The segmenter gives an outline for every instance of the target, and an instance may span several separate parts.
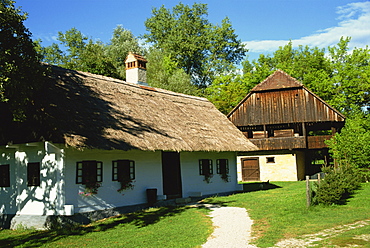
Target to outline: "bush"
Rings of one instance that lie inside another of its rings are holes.
[[[321,204],[325,205],[340,204],[345,204],[347,199],[360,187],[361,183],[361,176],[359,171],[360,170],[350,166],[342,166],[337,168],[329,167],[323,168],[323,172],[325,172],[325,178],[319,183],[315,183],[315,188],[313,192],[314,196],[313,201],[314,204]]]

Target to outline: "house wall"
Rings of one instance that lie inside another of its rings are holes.
[[[117,207],[134,205],[147,203],[146,193],[146,189],[151,188],[156,188],[158,195],[163,196],[161,151],[152,152],[135,150],[127,151],[104,151],[90,150],[80,151],[69,149],[66,152],[65,168],[66,166],[66,184],[65,189],[66,193],[65,202],[66,205],[73,205],[75,213],[80,213]],[[217,153],[207,152],[180,152],[181,173],[182,189],[183,197],[193,196],[195,192],[204,195],[233,191],[241,189],[236,180],[236,164],[234,152]],[[103,162],[103,182],[96,195],[90,196],[83,196],[78,193],[83,192],[84,186],[80,184],[76,184],[76,161],[95,160]],[[135,161],[135,186],[133,190],[129,189],[121,193],[117,192],[119,186],[118,182],[112,180],[112,161],[119,159],[127,159]],[[212,159],[215,174],[208,185],[204,180],[204,176],[199,175],[199,159]],[[216,172],[216,159],[229,159],[230,182],[224,182]]]
[[[0,214],[7,215],[49,215],[62,214],[64,204],[63,199],[63,171],[61,162],[62,156],[58,149],[58,153],[52,153],[48,150],[47,143],[34,143],[30,145],[19,145],[6,148],[4,147],[0,148],[0,164],[10,164],[10,187],[0,187]],[[27,186],[27,163],[40,162],[40,186]]]
[[[186,197],[191,196],[195,193],[199,192],[203,195],[215,194],[225,192],[229,192],[234,191],[241,190],[241,185],[237,184],[236,157],[236,153],[232,152],[222,152],[218,153],[204,152],[185,152],[181,154],[182,177],[183,191],[183,196]],[[213,169],[214,174],[212,178],[210,183],[205,183],[203,175],[199,175],[199,159],[212,159]],[[229,182],[225,182],[217,172],[216,167],[216,159],[228,159],[229,167]]]
[[[278,154],[274,153],[262,154],[253,154],[247,155],[237,156],[238,181],[242,181],[242,168],[241,159],[245,158],[254,157],[259,157],[260,175],[260,181],[295,181],[300,180],[304,178],[305,169],[304,158],[304,153],[300,151],[295,151],[291,153],[282,153]],[[273,157],[276,162],[267,162],[267,157]]]
[[[65,207],[73,207],[72,213],[83,213],[92,211],[147,203],[146,188],[156,188],[159,196],[163,195],[161,151],[147,152],[135,150],[127,151],[86,150],[82,151],[69,148],[62,150],[49,143],[35,143],[30,146],[22,145],[9,148],[0,148],[0,164],[10,164],[10,175],[11,187],[0,187],[0,224],[4,222],[5,215],[29,216],[66,215]],[[236,175],[236,154],[232,152],[180,152],[182,191],[183,197],[207,195],[241,190],[241,186],[237,184]],[[84,185],[76,184],[76,161],[95,160],[103,162],[103,182],[96,195],[90,196],[83,196],[78,193],[84,192]],[[127,159],[135,161],[135,186],[133,190],[126,190],[122,193],[117,192],[120,183],[112,180],[112,160]],[[27,166],[28,162],[40,162],[40,186],[27,186]],[[203,175],[199,175],[199,159],[212,159],[214,175],[209,183],[205,183]],[[225,182],[217,172],[216,165],[216,159],[229,159],[229,182]],[[21,219],[16,221],[21,224]]]
[[[162,191],[161,152],[146,152],[135,150],[127,151],[111,150],[113,151],[97,150],[88,150],[80,151],[69,149],[66,152],[66,159],[65,163],[66,173],[66,205],[73,205],[75,213],[79,213],[112,208],[116,207],[133,205],[146,203],[146,188],[157,188],[160,195],[164,193]],[[98,194],[90,196],[85,196],[78,194],[84,191],[84,185],[80,184],[76,184],[76,162],[85,160],[95,160],[103,162],[103,180],[101,186],[98,190]],[[117,191],[120,185],[119,182],[112,181],[112,161],[127,159],[135,161],[135,186],[133,190],[126,190],[121,193]]]

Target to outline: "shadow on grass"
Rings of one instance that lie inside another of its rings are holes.
[[[0,247],[14,247],[18,246],[27,247],[38,247],[46,243],[54,242],[69,236],[82,236],[92,232],[109,230],[124,224],[131,224],[140,228],[157,223],[164,218],[177,215],[190,208],[186,206],[167,206],[158,208],[135,212],[105,219],[104,221],[98,221],[90,225],[84,226],[75,225],[65,226],[58,229],[46,231],[33,231],[35,232],[24,231],[27,233],[16,235],[16,234],[3,238],[0,237]]]
[[[268,190],[272,189],[281,188],[280,186],[267,182],[256,182],[254,183],[247,183],[243,184],[243,192],[252,192],[257,191]]]

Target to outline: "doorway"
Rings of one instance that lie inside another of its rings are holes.
[[[243,158],[241,159],[242,167],[242,180],[245,181],[260,181],[260,174],[259,159],[257,158]]]
[[[162,152],[162,165],[163,187],[163,192],[167,197],[167,199],[181,198],[182,196],[182,189],[181,174],[180,157],[180,153],[176,152]]]

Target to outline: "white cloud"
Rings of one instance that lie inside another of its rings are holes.
[[[361,47],[365,47],[370,44],[370,2],[355,2],[337,8],[338,18],[339,22],[337,26],[322,30],[319,30],[314,34],[297,39],[292,40],[293,46],[297,46],[299,45],[323,48],[337,44],[341,37],[351,37],[351,41],[349,45],[350,50],[355,47],[359,48]],[[285,46],[290,40],[255,40],[253,41],[247,41],[246,46],[251,53],[270,53],[278,49],[279,46]]]

